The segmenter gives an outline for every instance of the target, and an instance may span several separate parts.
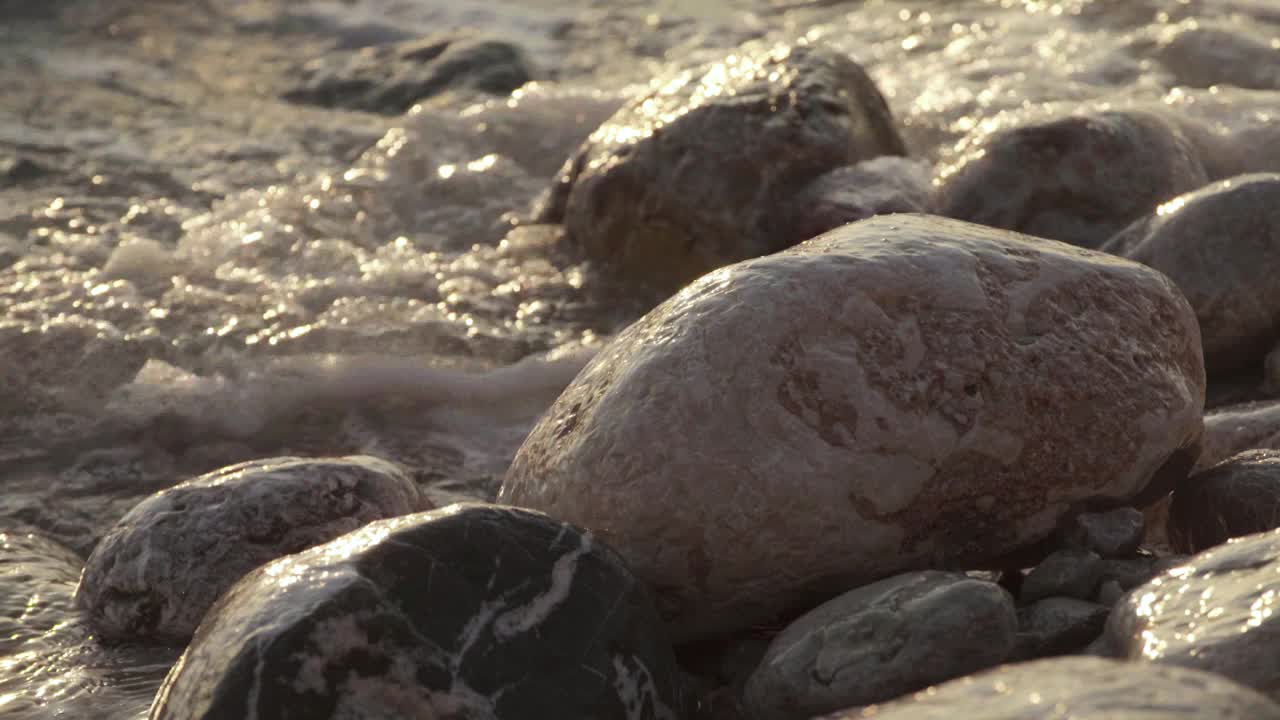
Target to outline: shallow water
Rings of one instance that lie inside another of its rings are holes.
[[[409,465],[437,502],[491,496],[528,427],[595,347],[645,308],[608,290],[589,265],[554,253],[552,238],[532,227],[509,234],[577,143],[667,63],[710,59],[747,39],[808,37],[832,43],[865,64],[889,100],[913,154],[945,168],[971,135],[1053,109],[1151,104],[1200,118],[1260,168],[1280,169],[1280,75],[1265,60],[1280,51],[1280,7],[1270,0],[957,0],[942,2],[724,0],[694,3],[660,0],[639,8],[615,0],[451,3],[440,0],[208,0],[186,3],[69,0],[39,5],[0,0],[0,290],[0,399],[8,410],[0,415],[0,577],[0,716],[133,718],[144,711],[174,652],[143,648],[99,648],[77,622],[71,603],[80,558],[136,500],[193,474],[264,455],[372,453]],[[507,99],[437,98],[398,118],[293,105],[277,99],[305,61],[351,47],[476,26],[523,44],[537,63],[539,80]],[[5,175],[6,157],[30,163]]]

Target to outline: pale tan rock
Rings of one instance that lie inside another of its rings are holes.
[[[973,676],[961,678],[885,705],[858,708],[827,716],[824,720],[955,720],[961,718],[981,718],[987,720],[1163,720],[1280,720],[1280,706],[1257,692],[1210,673],[1176,667],[1135,664],[1095,657],[1066,657],[1005,666]]]
[[[863,68],[840,52],[801,41],[797,43],[747,43],[719,61],[693,69],[678,69],[654,79],[650,91],[626,104],[586,140],[565,166],[539,217],[544,222],[563,222],[571,245],[619,270],[628,280],[669,293],[706,272],[729,263],[773,252],[810,237],[793,221],[788,201],[813,179],[833,169],[883,155],[907,154],[884,98]]]
[[[595,530],[653,585],[678,639],[731,630],[891,574],[928,567],[976,567],[1045,539],[1064,516],[1084,505],[1143,503],[1167,493],[1196,458],[1204,388],[1198,329],[1188,304],[1164,276],[1134,263],[1061,244],[932,216],[892,215],[847,225],[791,250],[711,272],[624,331],[583,370],[532,431],[508,471],[500,496],[503,502],[531,507]]]

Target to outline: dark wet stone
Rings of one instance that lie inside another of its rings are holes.
[[[1109,608],[1115,605],[1123,596],[1125,592],[1124,588],[1118,580],[1113,578],[1108,578],[1100,583],[1096,598],[1098,603]]]
[[[1052,597],[1040,600],[1031,605],[1018,610],[1018,632],[1013,657],[1022,660],[1027,660],[1076,652],[1089,645],[1102,634],[1110,611],[1110,606],[1067,597]]]
[[[931,190],[928,166],[916,160],[886,155],[856,165],[839,168],[820,176],[800,190],[791,202],[790,232],[796,237],[815,237],[831,229],[877,215],[897,213],[929,212]]]
[[[1280,706],[1261,694],[1212,673],[1171,666],[1144,665],[1097,657],[1066,657],[1008,665],[987,672],[957,680],[875,708],[870,716],[861,707],[828,716],[823,720],[861,720],[869,716],[879,720],[956,720],[963,717],[991,720],[1211,720],[1280,720]]]
[[[107,533],[89,557],[76,595],[77,604],[103,640],[182,643],[189,639],[210,606],[245,574],[271,560],[321,544],[375,520],[414,512],[431,507],[411,479],[396,466],[376,458],[359,456],[337,459],[274,458],[237,464],[181,483],[139,503]]]
[[[668,293],[716,267],[779,250],[808,238],[806,227],[794,227],[788,214],[792,197],[811,181],[832,170],[883,155],[907,154],[886,102],[864,69],[842,53],[815,45],[753,42],[739,48],[723,60],[694,69],[676,69],[653,80],[649,92],[627,103],[571,156],[538,215],[541,222],[563,222],[571,245],[621,272],[628,281]]]
[[[1085,600],[1092,599],[1103,572],[1102,558],[1095,552],[1073,548],[1065,548],[1051,554],[1025,576],[1019,598],[1021,602],[1028,603],[1054,596],[1067,597]]]
[[[1232,538],[1270,530],[1280,527],[1280,451],[1263,449],[1243,452],[1207,470],[1192,476],[1174,494],[1168,522],[1168,535],[1174,549],[1180,552],[1194,553],[1219,545]]]
[[[1159,557],[1154,555],[1146,554],[1130,558],[1114,558],[1102,559],[1101,582],[1112,580],[1118,583],[1123,590],[1127,591],[1147,582],[1162,572],[1186,560],[1186,555],[1178,555]]]
[[[433,36],[404,43],[365,48],[355,53],[317,59],[305,66],[299,84],[283,94],[286,99],[293,102],[393,115],[402,113],[418,102],[446,91],[469,91],[505,95],[531,80],[534,72],[523,50],[514,44],[502,40],[480,37]]]
[[[1123,507],[1103,512],[1093,513],[1083,513],[1074,518],[1065,535],[1066,542],[1072,546],[1094,552],[1103,557],[1118,557],[1130,555],[1137,551],[1145,533],[1145,521],[1143,512],[1131,507]]]
[[[794,720],[855,705],[884,701],[933,684],[993,666],[1005,660],[1014,646],[1017,618],[1011,597],[998,586],[957,573],[929,571],[902,575],[859,588],[828,602],[793,622],[776,638],[746,686],[745,703],[751,717],[760,720]]]
[[[469,718],[509,720],[559,718],[681,718],[685,711],[679,671],[647,588],[634,579],[618,556],[590,535],[534,511],[491,505],[454,505],[440,510],[376,522],[327,544],[271,563],[249,574],[216,604],[159,692],[151,714],[153,720],[233,718]]]
[[[46,169],[31,159],[21,156],[0,156],[0,189],[21,184],[29,181],[38,179],[46,173]]]
[[[1160,36],[1156,42],[1155,55],[1162,65],[1172,74],[1176,85],[1205,88],[1217,85],[1228,85],[1252,89],[1280,89],[1280,65],[1277,61],[1274,42],[1245,23],[1210,22],[1202,18],[1193,18],[1172,26],[1158,25]]]
[[[934,207],[942,215],[1096,248],[1121,229],[1169,199],[1202,186],[1211,179],[1202,161],[1200,145],[1177,124],[1165,115],[1138,111],[1116,111],[1072,116],[1008,128],[967,141],[958,160],[940,171]]]
[[[1234,177],[1171,199],[1109,240],[1103,249],[1155,268],[1173,279],[1195,310],[1200,323],[1207,371],[1212,375],[1262,368],[1266,354],[1280,338],[1280,215],[1280,174],[1254,174]]]
[[[1280,643],[1280,539],[1280,530],[1239,538],[1196,555],[1129,593],[1114,609],[1106,630],[1114,646],[1128,659],[1210,671],[1263,692],[1275,699],[1280,698],[1280,664],[1277,660]]]

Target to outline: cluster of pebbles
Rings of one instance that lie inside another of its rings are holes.
[[[854,61],[817,43],[751,43],[710,65],[677,68],[621,108],[575,151],[540,202],[535,224],[519,228],[608,267],[611,292],[648,293],[662,301],[608,343],[541,417],[512,462],[495,502],[433,507],[406,472],[376,457],[258,459],[184,482],[137,504],[96,547],[83,570],[75,602],[102,641],[187,646],[152,704],[152,718],[811,718],[1280,718],[1280,453],[1280,403],[1206,408],[1206,396],[1262,398],[1279,382],[1280,290],[1272,264],[1280,248],[1280,176],[1231,150],[1220,132],[1163,108],[1124,108],[1038,120],[977,136],[930,177],[929,164],[912,158],[876,85]],[[88,369],[104,351],[66,334]],[[463,58],[464,49],[423,45],[420,51]],[[334,91],[316,79],[313,96]]]

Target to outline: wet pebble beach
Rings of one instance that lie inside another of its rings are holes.
[[[444,2],[440,0],[0,0],[0,717],[183,720],[651,720],[1280,718],[1280,6],[1270,0],[793,0]]]

